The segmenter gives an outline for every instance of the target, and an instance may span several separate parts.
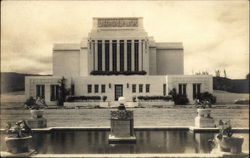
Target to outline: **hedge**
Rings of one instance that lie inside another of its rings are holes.
[[[66,99],[67,102],[82,101],[91,101],[89,100],[96,101],[100,101],[101,99],[101,97],[99,96],[71,96]]]
[[[167,101],[172,100],[172,97],[170,96],[138,96],[137,99],[140,100],[148,101],[153,100],[162,100]]]
[[[133,71],[131,72],[127,71],[121,72],[119,71],[120,72],[116,71],[93,71],[89,74],[94,75],[146,75],[146,71],[142,70],[144,71]]]

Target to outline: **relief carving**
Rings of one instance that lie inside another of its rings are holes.
[[[138,19],[134,18],[133,19],[127,18],[129,19],[98,19],[98,27],[138,27]]]
[[[111,111],[111,119],[122,119],[126,120],[129,119],[133,119],[133,112],[131,111],[121,110],[117,110],[119,111]]]

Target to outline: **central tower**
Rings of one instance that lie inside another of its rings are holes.
[[[107,73],[111,74],[113,73],[124,74],[128,73],[141,74],[146,74],[149,70],[149,54],[148,56],[149,51],[148,36],[143,27],[143,18],[139,17],[127,18],[129,17],[124,17],[120,18],[93,18],[93,27],[91,31],[88,36],[89,58],[89,63],[90,69],[92,74],[98,73],[103,74]]]

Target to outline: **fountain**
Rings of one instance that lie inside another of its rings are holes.
[[[31,130],[25,121],[26,120],[23,120],[16,122],[14,126],[10,126],[12,125],[9,123],[6,129],[6,131],[8,135],[9,136],[5,137],[5,142],[7,146],[8,153],[7,155],[15,157],[22,156],[27,156],[33,153],[35,151],[30,149],[29,148],[29,144],[32,138],[31,134]]]
[[[43,117],[44,111],[43,109],[47,106],[45,103],[44,99],[42,99],[38,98],[36,102],[34,102],[31,106],[30,104],[30,108],[31,118],[27,120],[27,122],[30,128],[46,128],[47,126],[47,119]],[[32,100],[32,98],[29,99]]]
[[[126,110],[125,105],[125,98],[120,96],[118,100],[120,105],[119,105],[118,109],[119,110],[111,111],[111,131],[108,139],[109,141],[109,143],[122,143],[126,142],[131,143],[135,143],[136,141],[135,133],[134,132],[134,128],[133,111],[129,110]]]

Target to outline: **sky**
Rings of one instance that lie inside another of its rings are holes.
[[[226,71],[228,77],[235,79],[245,78],[249,70],[249,3],[247,0],[229,1],[215,1],[212,0],[208,1],[44,1],[1,1],[1,72],[11,72],[41,74],[52,74],[52,49],[54,43],[80,43],[82,38],[87,37],[92,27],[92,17],[143,17],[144,28],[149,36],[153,36],[156,42],[182,42],[184,47],[184,74],[192,74],[196,72],[208,71],[209,73],[214,75],[215,70]]]

